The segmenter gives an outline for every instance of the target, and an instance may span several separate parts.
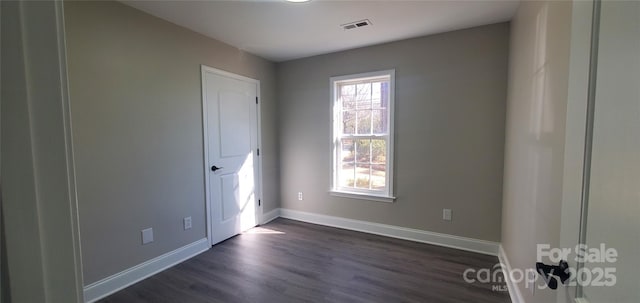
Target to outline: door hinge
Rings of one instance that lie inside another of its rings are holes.
[[[260,156],[260,150],[258,147],[257,152],[257,156]]]
[[[258,97],[256,95],[256,104],[258,104]]]
[[[258,202],[258,206],[261,206],[261,201],[259,198]]]

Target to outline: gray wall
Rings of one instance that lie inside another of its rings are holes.
[[[91,283],[205,237],[205,225],[200,63],[260,80],[262,91],[262,120],[264,179],[264,212],[278,207],[279,175],[275,88],[275,64],[116,2],[79,2],[65,2],[70,91],[85,285]],[[141,246],[140,230],[154,227],[155,243]],[[193,229],[183,232],[182,217],[193,216]]]
[[[536,258],[536,244],[545,243],[558,248],[560,233],[560,216],[562,203],[565,132],[569,71],[571,2],[547,1],[522,1],[512,21],[506,132],[505,144],[502,237],[502,245],[512,267],[523,270],[535,266]],[[522,282],[518,286],[527,302],[555,302],[555,292],[548,290],[544,291],[536,290],[535,298]]]
[[[277,86],[279,105],[281,152],[281,192],[283,208],[419,229],[492,241],[500,241],[503,161],[509,30],[509,23],[502,23],[291,61],[279,64]],[[336,197],[329,195],[331,166],[330,161],[330,101],[329,77],[378,70],[396,69],[396,91],[395,204]],[[453,208],[453,222],[442,221],[442,208]],[[304,201],[297,201],[298,191],[304,192]]]

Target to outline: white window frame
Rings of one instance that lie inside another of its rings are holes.
[[[394,158],[393,154],[394,150],[394,135],[395,79],[395,69],[332,77],[330,78],[331,104],[331,161],[332,165],[331,172],[331,186],[330,193],[335,196],[368,200],[383,202],[394,202]],[[340,163],[340,159],[338,159],[340,134],[341,126],[340,127],[342,109],[337,98],[336,100],[338,84],[342,82],[346,82],[375,79],[382,77],[389,77],[389,101],[387,113],[388,129],[387,135],[369,136],[368,138],[387,138],[386,163],[386,192],[382,192],[371,190],[339,187],[338,175]]]

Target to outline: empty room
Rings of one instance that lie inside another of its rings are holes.
[[[232,0],[216,1],[0,1],[1,74],[0,133],[0,303],[79,302],[345,302],[640,303],[640,135],[640,1],[437,0],[433,1]]]

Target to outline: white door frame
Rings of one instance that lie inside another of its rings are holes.
[[[579,243],[582,189],[582,180],[584,172],[584,164],[587,117],[587,105],[589,81],[589,73],[591,49],[593,10],[593,0],[572,2],[572,9],[569,74],[565,134],[565,147],[564,154],[561,215],[559,248],[573,248]],[[580,302],[576,297],[577,289],[574,285],[557,288],[556,303]],[[576,269],[578,265],[575,261],[575,255],[568,257],[569,266]]]
[[[257,90],[257,98],[261,101],[261,96],[260,81],[255,79],[239,75],[233,73],[203,65],[201,65],[202,115],[203,145],[204,158],[203,166],[205,190],[205,206],[207,226],[206,236],[211,247],[212,243],[212,227],[211,204],[209,176],[209,156],[208,133],[208,115],[205,89],[206,91],[205,75],[207,72],[216,74],[222,76],[256,84]],[[257,163],[256,185],[255,192],[256,197],[259,202],[257,208],[255,209],[256,223],[260,225],[262,214],[262,187],[263,183],[262,170],[262,155],[259,154],[256,159]],[[257,102],[256,108],[257,124],[257,149],[261,149],[262,136],[261,117],[261,102]]]
[[[64,6],[62,1],[45,1],[37,3],[26,1],[2,2],[3,58],[19,64],[4,64],[1,70],[10,76],[1,79],[0,86],[12,88],[2,91],[3,110],[0,115],[3,123],[2,172],[5,187],[2,194],[3,220],[9,269],[7,273],[10,281],[11,298],[17,302],[84,302],[81,242],[79,224],[68,77],[66,40],[64,26]],[[4,52],[6,47],[12,50],[17,46],[21,46],[23,50]],[[21,148],[5,148],[12,144]]]

